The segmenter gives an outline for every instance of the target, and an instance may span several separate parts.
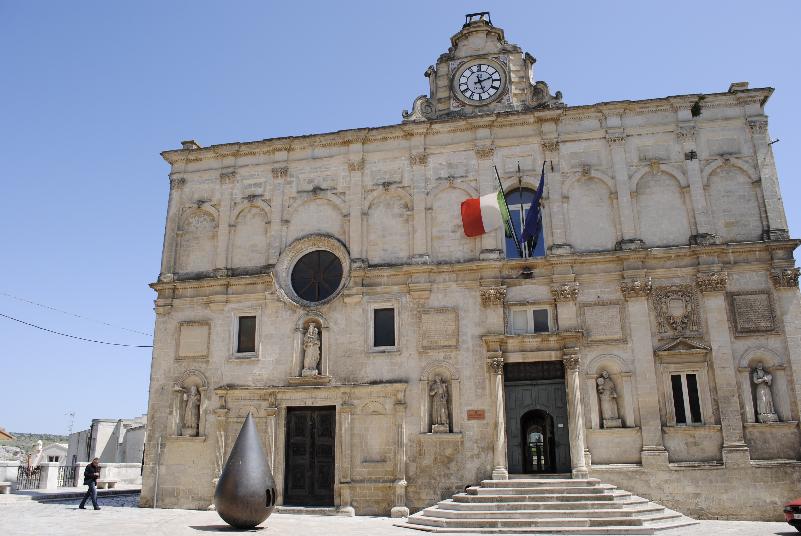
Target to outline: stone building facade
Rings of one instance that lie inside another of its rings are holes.
[[[790,240],[763,110],[773,90],[734,83],[726,92],[569,106],[533,75],[534,58],[506,40],[502,30],[480,17],[451,37],[451,47],[426,72],[431,88],[396,125],[204,147],[190,140],[162,155],[171,166],[169,202],[157,298],[142,506],[206,508],[212,500],[214,484],[246,414],[254,415],[276,478],[279,504],[326,505],[357,514],[405,515],[486,478],[505,479],[511,473],[557,472],[596,476],[691,515],[757,518],[774,515],[764,507],[794,497],[801,472],[801,307],[793,252],[799,241]],[[538,183],[542,161],[547,161],[541,254],[521,259],[500,230],[472,239],[462,233],[460,202],[498,189],[495,167],[511,200],[516,190],[522,203]]]

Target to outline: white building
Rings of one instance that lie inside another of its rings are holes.
[[[89,429],[70,434],[66,456],[70,464],[90,461],[97,456],[101,463],[141,463],[143,458],[145,431],[147,419],[146,414],[133,419],[93,419]]]

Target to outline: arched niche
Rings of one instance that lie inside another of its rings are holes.
[[[744,352],[738,363],[738,377],[740,385],[740,391],[743,398],[746,416],[746,422],[751,423],[759,422],[756,415],[755,386],[752,380],[752,373],[757,364],[761,363],[764,369],[773,376],[771,391],[775,410],[780,421],[793,421],[785,362],[781,355],[770,349],[762,347],[755,347]]]
[[[612,198],[612,192],[606,182],[594,176],[582,176],[570,182],[566,204],[568,241],[576,251],[583,251],[588,252],[613,250],[619,238]]]
[[[648,247],[658,247],[682,245],[687,245],[691,234],[690,215],[687,202],[679,179],[665,172],[651,173],[650,171],[637,180],[636,193],[636,210],[639,226],[639,236]]]
[[[205,437],[206,433],[206,415],[209,402],[208,401],[209,392],[207,379],[203,373],[195,369],[191,369],[184,372],[181,376],[177,378],[173,385],[172,396],[172,403],[170,408],[171,418],[171,434],[174,436],[185,436],[184,421],[187,403],[187,398],[191,392],[192,388],[196,388],[200,397],[199,406],[198,431],[197,437]]]
[[[476,197],[471,193],[472,188],[468,188],[464,185],[454,183],[453,185],[447,184],[438,188],[431,192],[427,206],[427,212],[428,230],[431,259],[435,262],[456,262],[477,259],[480,240],[476,238],[468,238],[464,233],[461,216],[461,202],[470,197]]]
[[[230,268],[255,267],[267,265],[269,237],[269,228],[270,220],[269,215],[265,207],[255,204],[248,203],[237,210],[234,219],[230,257]]]
[[[615,386],[617,397],[618,414],[622,421],[622,426],[628,428],[635,427],[635,409],[633,375],[630,365],[619,356],[611,354],[603,354],[590,359],[585,368],[585,390],[589,404],[590,425],[592,429],[603,429],[600,404],[597,388],[597,380],[603,371],[607,371]]]
[[[393,264],[402,264],[410,260],[412,239],[411,210],[412,204],[410,196],[404,191],[394,188],[386,191],[382,189],[376,191],[367,201],[367,211],[365,221],[366,250],[367,260],[370,265]]]
[[[186,210],[181,219],[178,234],[175,271],[179,273],[190,273],[210,271],[214,268],[217,238],[217,216],[205,207],[193,207]]]
[[[763,228],[762,215],[757,187],[744,168],[724,163],[709,170],[705,170],[707,182],[707,192],[716,231],[722,242],[761,241]]]
[[[420,377],[420,411],[421,433],[431,433],[432,427],[431,413],[432,409],[432,398],[430,394],[431,387],[437,377],[441,377],[448,387],[448,397],[450,428],[450,433],[461,433],[461,404],[460,381],[456,369],[446,361],[438,360],[427,365]]]
[[[323,234],[332,236],[347,244],[347,229],[344,206],[335,196],[313,196],[301,199],[291,205],[287,210],[287,217],[289,221],[286,233],[286,243],[290,243],[300,237],[311,234]]]
[[[304,348],[304,338],[310,324],[314,324],[318,330],[320,338],[320,346],[321,356],[318,365],[318,372],[321,377],[329,377],[330,335],[330,325],[326,318],[320,313],[316,311],[310,311],[298,317],[295,326],[293,359],[291,374],[296,377],[301,377],[303,372]]]

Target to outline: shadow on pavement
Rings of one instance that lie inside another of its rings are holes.
[[[255,532],[266,529],[266,527],[257,526],[257,527],[250,529],[240,529],[233,527],[229,525],[209,525],[207,526],[190,526],[189,528],[200,531],[219,532],[233,532],[240,533],[251,532]]]

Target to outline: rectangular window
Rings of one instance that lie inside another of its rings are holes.
[[[671,374],[671,383],[673,398],[673,403],[676,420],[676,425],[701,424],[703,423],[701,412],[697,378],[696,373]]]
[[[533,333],[545,333],[550,331],[550,316],[548,308],[516,308],[511,310],[510,328],[511,334],[519,335]]]
[[[395,339],[395,312],[394,308],[377,308],[373,310],[374,317],[373,320],[373,347],[379,348],[382,347],[392,347],[396,346]]]
[[[240,316],[238,319],[237,353],[255,353],[256,349],[256,316]]]

